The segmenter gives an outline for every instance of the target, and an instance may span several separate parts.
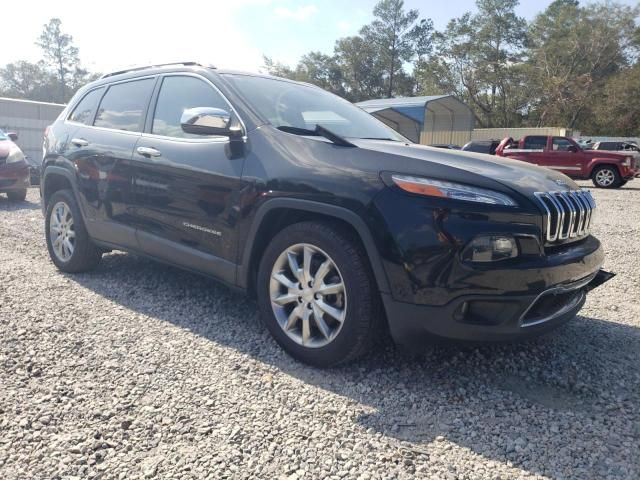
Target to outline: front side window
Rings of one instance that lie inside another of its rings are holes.
[[[87,93],[77,105],[69,117],[69,120],[75,122],[87,125],[91,123],[95,109],[104,91],[104,88],[98,88]]]
[[[154,115],[151,133],[159,135],[181,138],[202,138],[202,135],[189,134],[182,130],[180,121],[184,111],[191,108],[202,107],[209,107],[223,109],[229,111],[230,107],[219,93],[205,82],[197,78],[188,76],[168,76],[163,79],[162,85],[159,93]]]
[[[311,132],[319,125],[339,135],[349,138],[366,138],[408,141],[392,129],[366,112],[347,101],[322,89],[279,79],[237,74],[225,74],[225,78],[241,95],[258,114],[275,127],[287,131],[297,129],[301,132]]]
[[[100,127],[137,132],[142,131],[144,121],[143,117],[149,97],[153,88],[155,79],[145,79],[112,85],[103,98],[98,109],[94,125]]]
[[[524,149],[529,150],[542,150],[546,148],[547,138],[546,136],[529,136],[525,138]]]
[[[566,138],[562,137],[553,137],[552,142],[552,147],[553,151],[569,151],[570,149],[574,144]]]

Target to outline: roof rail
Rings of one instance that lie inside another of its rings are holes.
[[[104,74],[100,78],[102,79],[120,74],[152,68],[176,65],[191,66],[198,66],[212,68],[216,67],[212,65],[204,65],[198,62],[192,61],[180,61],[178,62],[173,62],[156,64],[139,66],[132,67]]]

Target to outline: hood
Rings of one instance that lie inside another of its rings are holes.
[[[447,150],[415,144],[374,140],[348,139],[364,151],[385,153],[388,158],[381,169],[399,173],[422,175],[438,179],[464,183],[496,189],[496,184],[529,196],[535,192],[564,190],[580,188],[573,180],[561,173],[516,160],[485,154],[455,150]]]
[[[3,159],[7,157],[13,144],[14,143],[9,140],[0,140],[0,159]]]

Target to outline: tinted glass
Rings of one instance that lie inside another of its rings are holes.
[[[69,118],[69,120],[87,125],[91,123],[94,111],[104,91],[104,88],[98,88],[87,93],[74,109]]]
[[[181,116],[186,109],[198,107],[210,107],[223,109],[229,111],[230,107],[217,91],[205,82],[197,78],[185,76],[170,76],[164,78],[157,102],[155,110],[152,128],[152,133],[160,135],[185,138],[202,137],[202,135],[187,134],[183,131],[180,124]]]
[[[315,87],[270,78],[242,75],[228,74],[224,76],[239,92],[250,105],[269,122],[276,127],[292,127],[313,130],[317,124],[345,137],[360,138],[379,138],[403,141],[407,140],[371,115],[342,98]]]
[[[471,142],[464,146],[462,150],[480,153],[490,153],[491,148],[491,144],[487,143],[479,143]],[[494,151],[495,153],[495,148]]]
[[[540,150],[546,147],[547,140],[547,136],[529,136],[525,138],[524,149],[533,150]]]
[[[598,149],[601,150],[617,150],[618,146],[617,142],[600,142]]]
[[[552,147],[554,151],[568,151],[569,147],[573,146],[573,142],[572,144],[568,139],[561,137],[553,137],[552,142]]]
[[[155,79],[146,79],[118,84],[111,86],[101,101],[94,124],[96,126],[115,129],[131,131],[142,131],[143,122],[143,117],[146,106],[154,84]]]

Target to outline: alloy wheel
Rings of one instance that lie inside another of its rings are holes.
[[[70,260],[75,250],[76,243],[76,235],[73,216],[69,207],[65,202],[57,202],[54,206],[51,212],[49,234],[53,252],[60,261],[66,262]]]
[[[270,297],[272,309],[278,323],[287,336],[300,345],[311,348],[318,348],[326,346],[334,340],[342,328],[347,313],[347,297],[342,275],[334,261],[326,252],[311,244],[302,243],[291,246],[281,253],[274,264],[271,274],[270,287]]]
[[[613,171],[609,169],[600,169],[596,174],[596,181],[600,186],[607,187],[611,185],[615,180],[615,176]]]

